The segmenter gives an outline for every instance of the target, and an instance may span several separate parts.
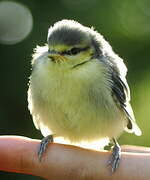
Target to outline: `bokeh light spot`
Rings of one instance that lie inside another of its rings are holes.
[[[6,1],[1,1],[0,4],[0,43],[3,44],[9,44],[7,45],[15,44],[20,42],[25,38],[26,38],[31,31],[33,26],[33,19],[31,13],[28,8],[21,4],[16,2]]]

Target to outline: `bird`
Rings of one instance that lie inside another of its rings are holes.
[[[43,154],[46,150],[48,144],[53,142],[55,137],[62,137],[74,143],[84,141],[92,142],[95,140],[101,140],[107,137],[112,144],[112,153],[108,163],[111,167],[112,172],[115,172],[119,165],[121,157],[121,149],[117,141],[117,139],[121,134],[124,131],[140,136],[142,133],[136,122],[130,102],[130,90],[126,78],[127,68],[123,61],[113,50],[109,43],[105,40],[103,36],[92,27],[91,28],[83,25],[73,20],[64,19],[57,22],[48,29],[47,43],[43,46],[37,46],[34,51],[32,59],[32,72],[29,79],[28,98],[28,107],[33,119],[34,124],[37,129],[39,129],[44,137],[40,144],[38,152],[38,156],[41,161]]]

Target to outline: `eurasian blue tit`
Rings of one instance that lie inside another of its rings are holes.
[[[128,132],[134,133],[139,136],[141,135],[141,131],[136,123],[130,103],[130,93],[126,78],[127,69],[122,59],[114,53],[111,47],[101,34],[100,34],[92,28],[88,28],[73,20],[62,20],[50,27],[48,31],[47,44],[42,47],[37,47],[33,56],[32,65],[32,73],[30,77],[28,96],[29,109],[32,115],[34,124],[38,130],[39,128],[45,137],[42,141],[39,150],[39,159],[41,159],[48,143],[53,142],[53,137],[62,137],[73,143],[84,141],[88,141],[89,143],[96,140],[100,140],[104,138],[108,138],[114,143],[113,151],[110,162],[113,172],[117,169],[120,159],[120,147],[116,140],[116,139],[124,130]]]

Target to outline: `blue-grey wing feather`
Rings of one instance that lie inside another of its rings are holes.
[[[134,115],[131,107],[129,103],[130,97],[130,91],[127,83],[124,79],[123,81],[120,75],[119,77],[119,73],[114,70],[113,70],[111,74],[112,87],[112,96],[114,99],[117,105],[122,109],[126,116],[128,121],[127,126],[125,130],[127,130],[129,132],[133,132],[137,135],[141,135],[141,131],[137,125],[135,121]]]
[[[124,63],[123,64],[123,60],[112,51],[108,52],[108,50],[105,54],[99,57],[99,60],[105,64],[108,69],[110,77],[110,81],[112,92],[112,97],[119,108],[122,110],[126,117],[128,121],[127,123],[127,127],[125,129],[126,131],[134,133],[137,135],[141,135],[141,131],[137,124],[136,123],[132,109],[129,100],[130,102],[130,91],[125,77],[126,75],[127,69]]]
[[[111,77],[112,79],[111,78],[112,82],[112,95],[116,102],[120,107],[121,108],[122,108],[128,119],[128,121],[127,128],[131,130],[133,128],[132,125],[131,120],[134,120],[134,116],[133,118],[131,114],[130,116],[130,114],[127,110],[126,108],[127,104],[126,104],[128,100],[126,99],[129,99],[128,94],[129,96],[128,87],[126,85],[117,74],[118,73],[115,73],[113,72]]]

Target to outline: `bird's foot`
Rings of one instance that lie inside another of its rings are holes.
[[[44,137],[41,142],[40,145],[38,152],[38,157],[41,162],[43,154],[45,152],[48,146],[48,144],[53,142],[53,136],[51,135],[47,135],[49,136]]]
[[[112,169],[113,174],[114,173],[118,167],[121,159],[121,149],[119,145],[115,139],[113,139],[114,145],[112,149],[112,154],[110,159],[108,163],[108,165],[110,165]]]

